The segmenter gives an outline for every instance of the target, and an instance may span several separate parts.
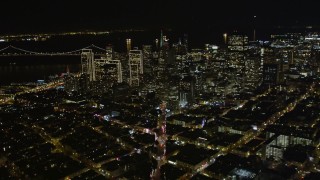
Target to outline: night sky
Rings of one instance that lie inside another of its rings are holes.
[[[152,28],[158,29],[166,27],[184,31],[229,31],[237,29],[251,29],[253,26],[253,15],[257,16],[255,24],[256,28],[267,29],[271,27],[282,26],[320,25],[320,14],[319,12],[320,2],[316,0],[238,0],[234,1],[222,0],[135,0],[89,0],[85,1],[75,0],[6,0],[1,2],[1,9],[0,13],[1,23],[0,33],[45,32],[65,31],[90,29],[93,30],[102,30],[108,28],[129,28],[133,27]]]

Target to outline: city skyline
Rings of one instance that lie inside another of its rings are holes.
[[[180,0],[130,1],[100,1],[94,0],[85,2],[56,0],[30,1],[11,0],[3,3],[3,9],[0,13],[0,117],[0,179],[84,179],[159,180],[163,179],[196,180],[276,179],[283,180],[291,179],[320,180],[320,25],[318,21],[319,2],[291,0],[257,2],[252,0],[234,1],[184,1]]]
[[[41,56],[42,62],[36,62],[48,71],[56,61],[44,66],[43,61],[49,61],[48,58],[66,60],[72,56],[78,59],[72,63],[81,67],[76,71],[70,71],[69,66],[64,67],[62,74],[32,83],[11,83],[0,87],[0,132],[3,138],[0,151],[2,162],[0,166],[1,178],[31,178],[77,179],[92,178],[111,179],[115,178],[130,179],[232,179],[236,178],[257,179],[319,179],[319,156],[320,92],[319,75],[320,33],[294,33],[274,34],[268,43],[252,41],[246,35],[234,33],[227,36],[223,46],[207,44],[200,49],[192,49],[187,35],[179,41],[169,44],[166,34],[162,34],[155,45],[144,45],[141,50],[133,47],[130,39],[126,39],[126,51],[116,52],[111,44],[102,49],[93,45],[70,53],[57,54],[46,54],[23,51],[19,54],[13,51],[3,53],[1,58],[20,59],[26,62],[25,66],[19,63],[0,66],[1,70],[21,72],[31,68],[33,74],[39,73],[29,66],[29,60]],[[50,44],[50,37],[39,44]],[[20,41],[16,43],[31,45],[26,41]],[[67,43],[66,39],[58,41]],[[102,53],[96,52],[97,47]]]

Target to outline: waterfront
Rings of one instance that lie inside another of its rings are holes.
[[[47,57],[9,57],[12,59],[10,60],[1,57],[2,63],[0,66],[0,86],[9,84],[13,82],[18,83],[31,82],[35,82],[38,80],[48,80],[50,76],[59,76],[67,71],[68,68],[70,72],[78,72],[80,68],[80,57],[76,56],[77,57]],[[40,61],[42,63],[35,63]]]
[[[148,44],[153,45],[155,39],[160,37],[160,31],[149,30],[147,31],[114,32],[110,34],[94,35],[76,35],[52,36],[44,41],[32,41],[34,40],[26,41],[16,41],[18,40],[0,43],[0,49],[10,46],[10,45],[30,51],[39,52],[66,52],[81,49],[90,45],[93,44],[102,48],[105,48],[105,46],[111,44],[116,52],[125,52],[126,45],[125,43],[127,38],[132,38],[132,46],[141,48],[142,44]],[[35,82],[38,80],[48,80],[50,76],[58,76],[67,71],[67,66],[71,72],[79,72],[80,68],[80,56],[18,56],[4,57],[0,56],[0,86],[7,85],[14,83]],[[169,29],[164,29],[164,32],[167,34],[171,41],[177,41],[179,37],[183,37],[184,33],[180,32],[176,32]],[[196,40],[193,36],[189,36],[190,39],[196,47],[197,45]],[[207,42],[216,41],[212,39]]]

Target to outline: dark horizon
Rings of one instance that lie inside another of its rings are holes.
[[[240,2],[226,1],[217,1],[213,2],[203,1],[180,0],[174,1],[165,0],[147,1],[128,1],[124,0],[120,1],[103,2],[98,0],[91,1],[87,3],[83,3],[76,1],[69,1],[67,2],[59,0],[53,1],[49,0],[45,1],[40,1],[36,0],[30,1],[13,0],[2,3],[4,8],[0,13],[0,19],[2,23],[0,34],[10,34],[29,33],[50,32],[73,31],[90,29],[95,30],[136,28],[155,29],[171,28],[176,31],[187,33],[193,32],[197,33],[212,32],[230,32],[234,30],[239,30],[248,31],[254,28],[258,29],[263,37],[277,27],[282,26],[315,26],[319,28],[320,24],[317,18],[317,9],[320,3],[309,0],[305,1],[297,0],[290,1],[284,0],[280,2],[276,1],[269,1],[265,3],[258,3],[252,0],[245,0]]]

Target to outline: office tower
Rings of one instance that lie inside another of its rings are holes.
[[[127,52],[129,53],[132,47],[132,43],[131,39],[126,39],[126,44]]]
[[[254,89],[260,84],[261,80],[262,69],[261,68],[261,59],[259,56],[253,55],[248,55],[246,60],[245,63],[245,85],[246,87],[251,89],[252,90]]]
[[[108,60],[104,66],[105,74],[108,80],[112,82],[122,83],[123,79],[122,74],[122,68],[121,61],[119,60]]]
[[[143,54],[143,58],[146,59],[151,59],[152,57],[152,46],[150,45],[144,45],[142,46]]]
[[[164,35],[163,34],[161,30],[161,38],[160,43],[159,56],[158,61],[159,65],[165,65],[168,59],[168,52],[170,48],[169,47],[169,39]]]
[[[253,16],[253,41],[256,41],[256,17],[258,16]]]
[[[227,36],[228,38],[227,33],[225,33],[223,34],[224,44],[227,44]]]
[[[163,31],[161,29],[160,40],[160,48],[162,48],[164,42]]]
[[[233,34],[228,37],[228,47],[229,61],[229,65],[232,67],[239,68],[243,68],[244,60],[244,52],[247,50],[248,46],[248,37],[244,35],[238,34]]]
[[[192,60],[195,62],[201,61],[203,59],[204,51],[201,49],[192,49],[190,53],[187,54],[190,55]]]
[[[92,49],[83,49],[81,53],[81,60],[82,74],[86,74],[89,78],[89,82],[94,81],[96,80],[95,75],[95,69],[94,56],[94,52],[93,54]]]
[[[152,52],[152,46],[150,45],[143,45],[142,50],[143,48],[143,66],[145,74],[146,72],[150,73],[151,72],[151,68]]]
[[[160,50],[159,49],[159,39],[155,39],[155,43],[156,51]]]
[[[104,57],[99,58],[101,59],[95,59],[95,63],[96,67],[95,66],[96,74],[96,80],[105,80],[108,82],[116,82],[121,83],[122,81],[122,66],[120,60],[110,60]]]
[[[249,47],[246,53],[245,68],[245,85],[247,89],[247,90],[251,90],[256,89],[256,87],[260,85],[262,79],[262,75],[261,56],[261,48],[259,43],[255,42],[250,42]]]
[[[96,80],[102,80],[105,75],[104,66],[107,62],[108,61],[107,58],[103,57],[99,59],[95,59],[95,69],[96,75],[95,73]]]
[[[284,77],[281,68],[281,63],[279,62],[280,63],[274,62],[276,63],[265,63],[263,66],[263,84],[268,85],[276,85],[282,83],[284,81]]]
[[[248,36],[237,33],[234,33],[228,37],[228,65],[229,67],[234,69],[235,71],[235,76],[236,82],[241,88],[244,84],[245,68],[245,52],[247,51],[248,47]]]
[[[68,64],[66,68],[66,73],[69,74],[70,74],[70,70]]]
[[[129,53],[129,71],[130,75],[129,80],[129,85],[132,86],[139,86],[140,80],[140,75],[144,74],[143,73],[143,55],[142,50],[138,50],[137,49],[133,50],[130,50]]]
[[[187,53],[188,52],[189,44],[188,38],[188,34],[184,34],[184,38],[183,43],[186,48]]]
[[[66,92],[70,93],[74,91],[78,91],[79,89],[79,81],[78,76],[77,78],[74,74],[66,73],[68,74],[63,77],[64,79],[63,78],[64,84],[64,88]]]
[[[189,75],[189,76],[182,77],[184,78],[180,81],[179,88],[179,103],[180,107],[185,107],[183,106],[189,105],[189,106],[193,104],[195,95],[195,86],[196,80],[194,76]]]
[[[283,60],[282,55],[282,50],[271,48],[264,48],[263,51],[262,57],[263,63],[262,68],[263,84],[268,85],[274,85],[282,83],[284,80],[284,70],[289,70],[288,63]]]
[[[181,41],[177,42],[179,43],[174,43],[172,46],[172,48],[176,51],[174,52],[178,55],[186,55],[187,53],[187,47],[186,45],[181,43]]]
[[[166,62],[166,64],[169,65],[169,69],[170,68],[174,67],[172,66],[176,64],[176,53],[174,49],[170,49],[169,48],[167,57]]]
[[[107,60],[111,60],[114,59],[114,50],[112,45],[110,44],[106,46],[106,58]]]
[[[89,89],[89,79],[87,74],[82,73],[79,78],[79,91],[81,94],[85,94]]]

